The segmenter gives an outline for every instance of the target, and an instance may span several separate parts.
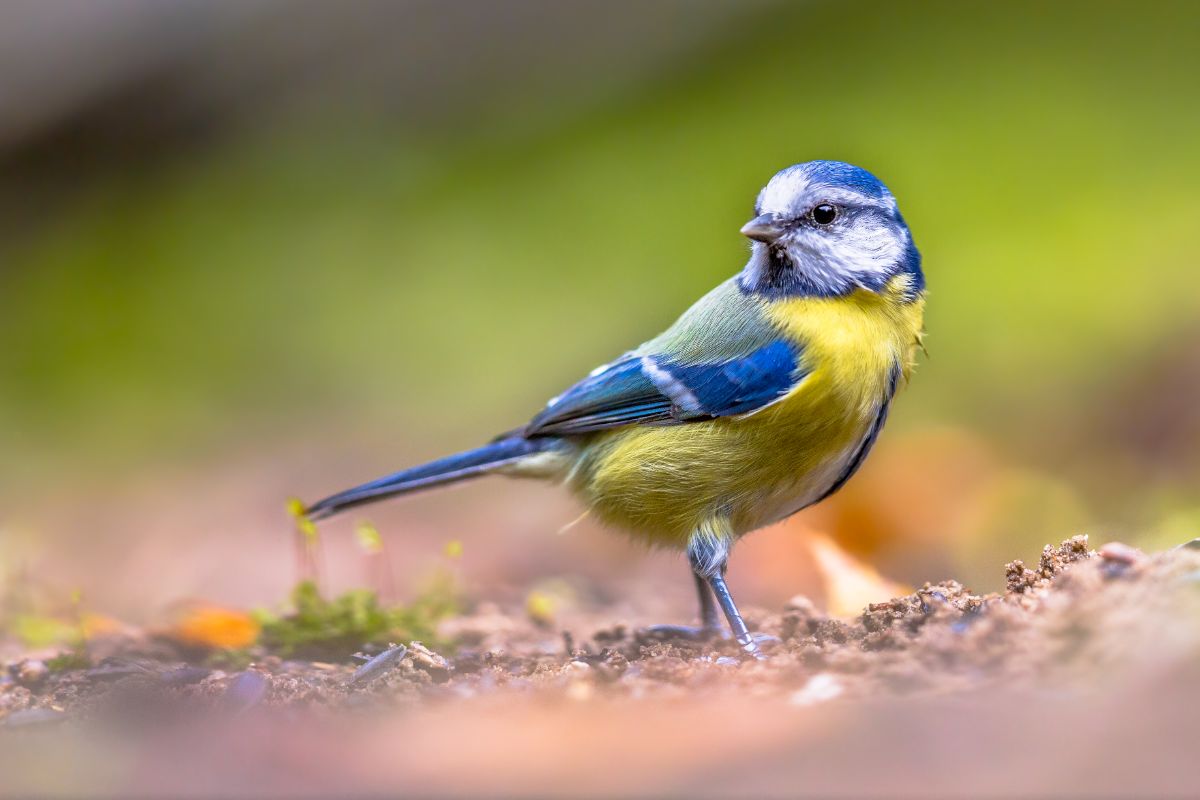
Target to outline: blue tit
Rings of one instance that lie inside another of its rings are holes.
[[[671,629],[705,636],[721,632],[718,606],[741,648],[760,658],[757,638],[749,632],[726,585],[725,570],[732,547],[744,534],[782,519],[833,494],[858,470],[880,433],[898,385],[909,377],[922,338],[925,285],[920,256],[892,193],[875,176],[858,167],[835,161],[810,161],[781,170],[759,193],[752,218],[740,231],[753,242],[745,268],[700,299],[662,334],[602,366],[549,402],[529,423],[475,449],[392,474],[322,500],[307,510],[315,520],[364,503],[493,473],[564,482],[603,523],[644,541],[685,552],[700,593],[702,629]]]

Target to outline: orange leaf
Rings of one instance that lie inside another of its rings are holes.
[[[235,649],[249,646],[257,640],[260,630],[259,624],[249,615],[240,611],[213,606],[199,606],[189,610],[172,628],[170,632],[173,637],[187,644],[211,648]]]

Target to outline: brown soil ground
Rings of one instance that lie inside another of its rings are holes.
[[[0,681],[0,792],[8,795],[186,795],[203,796],[367,794],[550,796],[965,796],[1194,795],[1200,788],[1193,748],[1200,739],[1200,549],[1185,547],[1149,555],[1113,543],[1093,552],[1084,537],[1045,549],[1038,564],[1010,563],[1005,594],[975,596],[953,581],[927,585],[910,595],[871,605],[855,620],[828,619],[799,597],[781,611],[748,613],[752,628],[779,638],[765,661],[744,660],[731,642],[660,641],[617,624],[597,607],[569,632],[537,626],[523,615],[486,607],[447,623],[446,634],[461,643],[451,658],[412,643],[402,658],[354,680],[356,665],[284,660],[269,655],[242,672],[215,671],[189,664],[185,654],[162,642],[129,636],[107,642],[98,667],[48,672],[30,658],[11,661]]]

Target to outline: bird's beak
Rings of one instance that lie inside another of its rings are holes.
[[[769,244],[774,242],[784,233],[785,229],[781,221],[776,215],[768,213],[756,217],[745,224],[740,231],[743,235],[751,239]]]

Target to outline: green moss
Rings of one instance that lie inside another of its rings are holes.
[[[255,654],[249,649],[238,649],[228,648],[214,651],[208,655],[204,663],[208,667],[230,671],[240,671],[248,668],[255,660]]]
[[[61,672],[82,669],[86,669],[91,666],[91,662],[82,647],[66,651],[46,661],[47,666],[51,672]]]
[[[313,658],[342,659],[366,645],[418,640],[444,648],[447,643],[437,640],[436,623],[460,611],[459,592],[449,572],[440,571],[432,578],[411,604],[390,606],[382,604],[375,592],[364,589],[354,589],[327,600],[312,581],[302,581],[292,590],[292,612],[279,616],[261,610],[256,615],[262,627],[260,643],[270,651],[280,655]]]

